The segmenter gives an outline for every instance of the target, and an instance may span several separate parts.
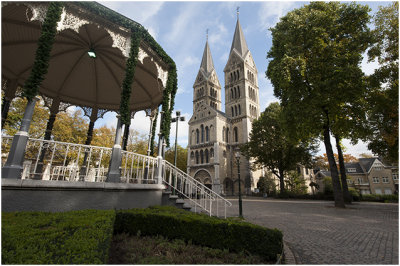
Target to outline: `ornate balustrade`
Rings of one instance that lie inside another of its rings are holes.
[[[27,145],[21,179],[28,179],[53,180],[67,181],[104,182],[106,181],[112,150],[111,148],[69,143],[55,141],[29,138]],[[159,182],[158,178],[161,173],[163,183],[176,191],[178,195],[194,208],[194,211],[203,211],[210,215],[222,216],[226,217],[226,208],[231,206],[232,204],[200,182],[196,180],[171,164],[167,161],[148,156],[126,151],[122,151],[121,174],[121,183],[154,184]],[[2,136],[2,167],[7,158],[13,137],[7,136]],[[161,163],[162,170],[158,172],[160,163]]]

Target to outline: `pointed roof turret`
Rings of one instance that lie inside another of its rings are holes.
[[[230,51],[231,53],[234,48],[238,54],[242,57],[244,57],[246,54],[248,50],[247,44],[238,18],[233,39],[231,49]]]
[[[200,69],[203,69],[205,75],[208,76],[210,73],[214,68],[213,60],[212,57],[210,49],[208,44],[208,40],[207,39],[206,44],[204,50],[201,64]]]

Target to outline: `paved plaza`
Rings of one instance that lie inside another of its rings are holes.
[[[345,209],[333,208],[333,202],[323,201],[289,200],[267,199],[248,197],[243,199],[243,215],[247,221],[271,228],[277,228],[283,231],[285,242],[293,254],[296,264],[398,264],[399,260],[398,254],[399,246],[398,204],[369,203],[365,202],[352,204]],[[227,212],[228,216],[238,216],[238,203],[237,199],[228,199],[234,204]]]

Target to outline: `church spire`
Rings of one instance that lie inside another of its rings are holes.
[[[232,52],[233,49],[235,49],[241,57],[244,57],[246,53],[248,50],[247,44],[239,21],[239,6],[237,9],[237,21],[234,35],[230,52]]]
[[[208,76],[210,73],[214,68],[213,60],[212,57],[210,49],[208,43],[208,28],[207,30],[207,39],[203,54],[202,60],[201,64],[200,69],[203,69],[204,73]]]

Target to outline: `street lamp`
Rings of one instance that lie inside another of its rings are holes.
[[[171,122],[173,123],[176,122],[176,130],[175,147],[174,161],[174,165],[176,168],[177,158],[177,144],[178,126],[178,122],[181,121],[185,121],[185,117],[183,116],[181,116],[181,112],[180,111],[176,111],[176,117],[172,118]],[[172,187],[174,184],[174,178],[172,181]],[[175,189],[173,189],[173,195],[175,195]]]
[[[238,172],[239,190],[239,217],[243,218],[242,209],[242,204],[241,187],[240,170],[240,151],[239,147],[236,147],[235,152],[235,156],[237,164]]]

